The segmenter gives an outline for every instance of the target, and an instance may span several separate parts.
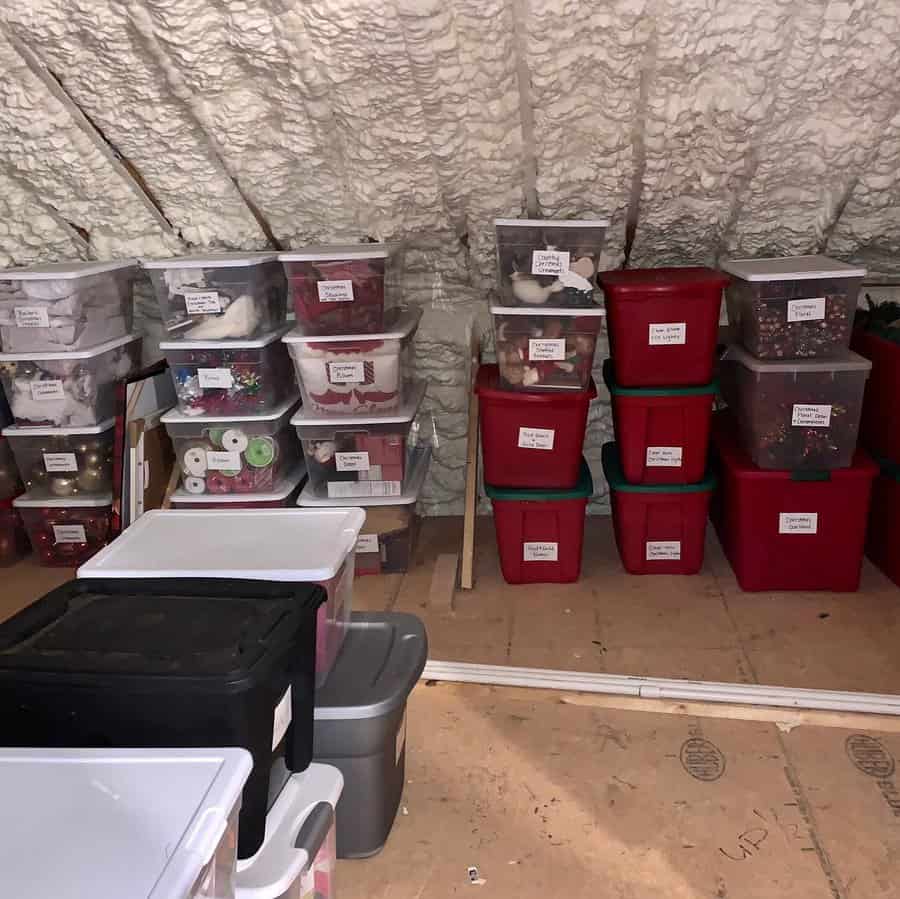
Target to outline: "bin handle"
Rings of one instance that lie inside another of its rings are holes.
[[[358,538],[358,533],[356,528],[348,527],[343,530],[345,537],[344,556],[348,555],[351,551],[355,549]]]
[[[335,815],[333,806],[328,801],[320,801],[312,809],[301,825],[294,843],[295,848],[306,851],[310,863],[314,860],[322,846],[334,822]]]

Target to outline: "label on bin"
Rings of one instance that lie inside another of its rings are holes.
[[[681,541],[646,541],[646,561],[665,560],[681,560]]]
[[[321,303],[339,302],[350,302],[354,301],[353,284],[351,279],[344,280],[332,280],[318,281],[317,286],[318,298]]]
[[[554,446],[555,430],[547,429],[520,427],[518,435],[518,447],[545,450],[552,450]]]
[[[523,542],[523,561],[558,561],[558,542]]]
[[[206,465],[208,470],[229,471],[240,471],[242,467],[241,460],[241,453],[237,451],[218,451],[208,450],[206,453]]]
[[[327,485],[328,497],[340,499],[372,497],[391,497],[401,495],[401,481],[376,480],[378,481],[358,481],[354,482],[340,481],[329,481]]]
[[[646,461],[645,463],[647,467],[680,467],[682,463],[683,448],[679,446],[648,446],[646,450]]]
[[[74,472],[78,471],[77,459],[75,453],[43,453],[44,466],[48,473],[65,472]]]
[[[86,538],[85,529],[83,525],[52,525],[55,543],[86,543]]]
[[[49,379],[45,380],[31,381],[30,386],[32,398],[35,402],[45,401],[60,400],[65,399],[65,393],[62,380],[58,379]]]
[[[333,384],[360,384],[365,382],[365,363],[361,361],[354,362],[330,362],[326,364],[329,382]]]
[[[534,250],[532,254],[532,266],[531,275],[558,276],[568,271],[570,266],[570,253],[566,251],[546,250]]]
[[[686,344],[686,322],[678,323],[651,323],[649,326],[649,346],[675,345],[682,345]]]
[[[222,312],[222,305],[218,291],[213,291],[189,290],[185,289],[184,294],[185,308],[188,315],[215,314]]]
[[[234,385],[234,377],[231,369],[227,368],[198,368],[198,381],[201,389],[231,389]]]
[[[15,326],[21,328],[47,328],[50,326],[49,319],[49,313],[47,309],[42,307],[33,307],[23,306],[14,308]]]
[[[277,705],[274,710],[273,719],[273,727],[272,750],[275,750],[281,742],[286,734],[292,720],[292,687],[289,685],[286,691]]]
[[[565,344],[566,342],[564,338],[556,339],[529,339],[528,355],[529,361],[565,361]]]
[[[823,405],[795,404],[792,408],[792,418],[791,422],[793,426],[810,427],[829,427],[832,410],[832,405]]]
[[[826,301],[825,297],[815,297],[788,301],[787,308],[787,322],[811,321],[822,320],[825,318],[825,307]]]
[[[338,472],[367,471],[370,469],[369,452],[338,452],[335,454],[336,466]]]
[[[361,534],[358,538],[355,550],[359,553],[374,553],[379,552],[379,542],[377,534]]]
[[[816,534],[818,529],[818,513],[779,513],[779,534]]]

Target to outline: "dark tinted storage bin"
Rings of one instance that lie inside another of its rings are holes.
[[[239,830],[238,857],[252,856],[263,842],[266,813],[292,771],[302,770],[311,762],[313,710],[316,612],[326,593],[319,586],[242,580],[85,579],[68,582],[0,625],[0,718],[3,722],[3,743],[8,746],[162,748],[243,747],[253,755],[253,770],[244,788]]]

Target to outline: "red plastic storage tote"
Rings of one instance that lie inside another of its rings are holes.
[[[498,488],[485,484],[485,490],[492,503],[502,572],[505,580],[511,584],[534,583],[563,583],[577,581],[580,575],[586,506],[593,491],[593,483],[587,463],[582,459],[579,480],[575,487],[565,490],[550,490]]]
[[[571,488],[578,482],[582,461],[582,454],[589,404],[598,395],[592,379],[587,389],[562,393],[535,393],[513,392],[501,388],[498,365],[482,365],[477,375],[476,388],[480,406],[481,435],[485,482],[496,487]]]
[[[866,554],[894,583],[900,586],[900,465],[881,460],[881,473],[874,482],[866,546]]]
[[[736,427],[730,415],[716,415],[713,424],[713,443],[721,467],[720,486],[714,501],[711,515],[724,551],[731,564],[741,588],[748,591],[773,590],[811,590],[854,591],[858,589],[871,490],[878,467],[861,451],[857,451],[849,468],[816,472],[765,471],[755,466],[746,452],[739,446]]]
[[[606,443],[602,451],[603,470],[609,484],[616,542],[623,565],[630,574],[696,574],[703,565],[705,532],[710,496],[715,485],[715,478],[710,475],[698,483],[686,485],[634,485],[625,480],[615,443]]]
[[[702,481],[706,469],[710,424],[713,402],[717,389],[717,382],[696,387],[656,388],[628,388],[618,385],[614,379],[612,360],[606,359],[603,369],[604,380],[611,396],[617,448],[625,479],[632,484],[684,484]]]
[[[704,267],[617,270],[604,272],[598,276],[605,294],[611,352],[614,362],[616,382],[625,387],[702,385],[712,381],[722,291],[729,281],[728,276]]]
[[[874,454],[894,462],[900,462],[900,409],[897,404],[900,396],[900,343],[863,330],[858,330],[853,334],[852,349],[871,362],[872,366],[866,386],[859,434],[861,443]]]

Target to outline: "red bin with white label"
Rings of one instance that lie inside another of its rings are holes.
[[[586,389],[561,393],[530,393],[509,391],[502,388],[497,365],[481,365],[476,381],[476,392],[479,399],[482,448],[485,482],[495,487],[573,488],[578,481],[581,468],[584,438],[590,402],[598,395],[592,379]]]
[[[599,273],[598,278],[605,294],[611,352],[614,362],[616,382],[626,387],[702,385],[712,381],[722,293],[729,280],[725,274],[703,267],[616,270]]]
[[[603,470],[609,484],[616,544],[624,567],[629,574],[695,574],[703,567],[705,532],[711,494],[715,485],[715,477],[710,474],[697,484],[639,485],[630,483],[624,478],[616,443],[606,443],[602,451]]]
[[[485,490],[492,503],[501,569],[505,580],[511,584],[536,583],[564,583],[577,581],[580,576],[586,507],[593,490],[593,483],[587,463],[582,459],[578,482],[573,488],[552,490],[499,488],[486,484]]]
[[[760,470],[739,443],[738,429],[729,413],[715,415],[713,423],[713,445],[720,469],[720,483],[710,513],[721,543],[742,589],[749,591],[780,590],[805,590],[854,591],[858,590],[872,486],[879,469],[863,451],[857,450],[849,467],[838,470],[810,472]]]

